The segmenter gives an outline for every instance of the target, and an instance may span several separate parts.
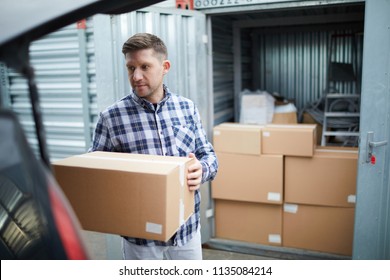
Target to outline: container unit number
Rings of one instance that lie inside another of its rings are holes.
[[[251,4],[261,1],[251,0],[194,0],[194,5],[195,9],[213,8],[222,7],[237,6]]]
[[[284,2],[293,1],[291,0],[194,0],[194,8],[197,9],[219,8],[223,7],[238,6],[248,5],[261,4],[277,2]]]

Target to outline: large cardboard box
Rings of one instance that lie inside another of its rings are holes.
[[[244,154],[261,155],[261,130],[262,126],[254,125],[248,125],[236,123],[222,123],[222,124],[215,126],[213,130],[213,145],[216,152],[236,153],[240,154]]]
[[[281,246],[282,244],[282,205],[276,205],[223,200],[214,200],[215,204],[215,234],[217,238],[248,242],[266,245]]]
[[[190,163],[191,159],[178,157],[169,157],[121,153],[95,152],[68,158],[54,162],[53,166],[56,178],[75,211],[84,229],[94,231],[155,240],[167,241],[189,217],[194,212],[194,194],[188,190],[186,180],[187,168]]]
[[[223,153],[217,153],[219,165],[218,175],[212,183],[212,196],[213,198],[253,202],[258,202],[276,204],[283,204],[283,156],[279,155],[264,155],[260,156]]]
[[[272,124],[296,124],[298,123],[297,118],[297,113],[295,112],[286,112],[284,113],[274,113],[273,115]]]
[[[306,156],[310,157],[313,156],[316,145],[316,125],[302,124],[288,124],[284,125],[280,124],[268,124],[262,130],[262,154],[274,154],[296,156]]]
[[[285,202],[290,203],[297,203],[317,205],[347,207],[355,207],[357,170],[358,158],[358,151],[354,149],[335,148],[330,149],[328,148],[317,148],[312,158],[285,156]]]
[[[352,252],[354,221],[354,208],[333,207],[293,204],[285,204],[283,214],[283,246],[335,254],[347,256],[351,256]]]

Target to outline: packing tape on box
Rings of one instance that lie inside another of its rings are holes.
[[[281,195],[280,193],[272,192],[268,192],[267,199],[267,200],[272,201],[281,201]]]
[[[271,133],[267,131],[265,131],[262,133],[263,137],[270,137],[271,135]]]
[[[149,222],[146,222],[146,232],[158,234],[162,234],[162,232],[163,226],[160,224],[153,223]]]
[[[130,162],[143,163],[149,163],[166,164],[170,164],[175,166],[179,166],[179,177],[180,183],[183,187],[184,186],[185,178],[185,163],[173,162],[162,161],[154,160],[145,160],[125,158],[110,158],[85,154],[81,155],[77,155],[76,157],[79,157],[93,159],[109,160],[120,161]]]
[[[296,204],[289,204],[285,203],[283,206],[284,212],[296,214],[294,213],[297,213],[298,209],[298,205]]]
[[[356,195],[348,195],[347,200],[348,203],[352,203],[355,204],[356,202]]]
[[[271,243],[281,244],[281,235],[279,234],[269,234],[268,237],[268,242]]]
[[[158,234],[162,234],[163,225],[154,223],[148,222],[146,224],[146,232],[151,233]],[[179,224],[182,225],[184,224],[185,220],[184,213],[185,207],[184,203],[182,199],[180,199],[179,206]]]

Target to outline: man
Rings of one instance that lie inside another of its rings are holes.
[[[200,228],[200,185],[216,176],[218,163],[213,147],[208,141],[202,126],[198,110],[191,100],[172,93],[163,83],[163,78],[170,70],[170,62],[167,58],[167,50],[163,41],[155,35],[144,33],[139,33],[129,38],[124,44],[122,49],[125,59],[128,72],[128,78],[132,88],[132,92],[102,112],[97,123],[92,144],[90,151],[105,151],[187,157],[194,158],[194,163],[189,166],[187,181],[190,190],[195,192],[195,206],[194,213],[169,241],[165,242],[127,237],[122,237],[123,258],[128,259],[187,259],[202,259]]]

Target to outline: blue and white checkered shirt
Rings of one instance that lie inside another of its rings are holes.
[[[93,142],[89,151],[104,151],[186,157],[191,153],[195,154],[202,166],[202,183],[214,179],[218,168],[218,162],[213,148],[207,139],[201,123],[199,112],[195,105],[191,100],[171,93],[164,84],[165,97],[156,106],[146,100],[138,97],[134,92],[124,97],[116,103],[101,112],[95,130]],[[195,206],[194,213],[168,242],[127,237],[127,240],[139,245],[150,246],[182,246],[188,242],[196,232],[200,223],[200,190],[195,190]]]

